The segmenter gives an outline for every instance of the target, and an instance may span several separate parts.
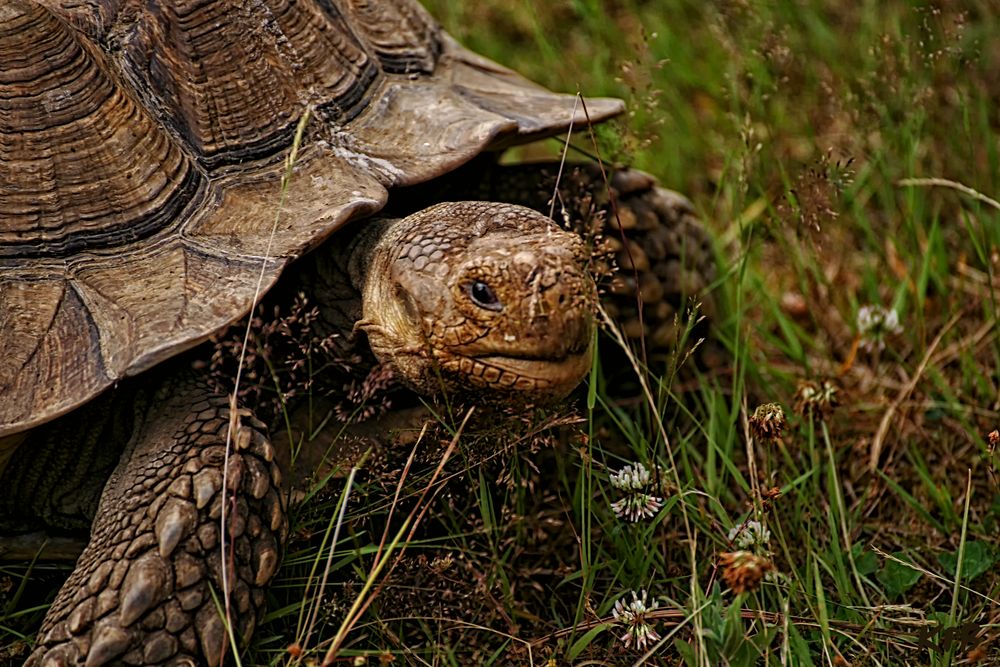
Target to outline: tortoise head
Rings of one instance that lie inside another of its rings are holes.
[[[371,252],[364,288],[362,327],[378,357],[414,388],[425,393],[471,389],[488,394],[519,395],[529,400],[563,397],[580,382],[590,366],[596,287],[584,268],[586,253],[582,240],[536,212],[520,206],[481,202],[460,202],[435,205],[391,224]]]

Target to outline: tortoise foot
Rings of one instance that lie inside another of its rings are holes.
[[[227,459],[225,442],[230,417],[226,399],[211,397],[206,391],[188,391],[153,404],[134,437],[135,447],[110,479],[104,491],[90,541],[46,616],[28,665],[182,664],[217,665],[230,645],[224,611],[227,597],[233,633],[238,643],[251,635],[264,601],[264,589],[276,570],[287,526],[274,450],[259,422],[243,411]],[[226,531],[221,529],[224,505]]]

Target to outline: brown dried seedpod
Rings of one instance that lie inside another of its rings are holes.
[[[722,570],[722,577],[736,595],[745,592],[751,592],[757,589],[767,573],[774,570],[774,565],[768,559],[748,551],[737,551],[719,553],[719,566]]]

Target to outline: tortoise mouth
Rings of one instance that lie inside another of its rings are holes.
[[[592,358],[590,345],[582,349],[558,358],[514,355],[495,354],[467,357],[472,363],[470,376],[476,384],[480,384],[490,390],[524,394],[530,397],[560,398],[569,394],[590,371]]]

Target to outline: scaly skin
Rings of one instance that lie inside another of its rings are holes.
[[[149,399],[122,391],[33,433],[39,449],[19,447],[22,452],[67,452],[76,438],[102,454],[121,457],[103,489],[88,544],[46,616],[29,665],[86,664],[218,664],[230,644],[212,594],[230,593],[233,630],[238,642],[251,635],[262,606],[264,590],[276,570],[287,531],[278,466],[264,425],[242,410],[227,459],[226,446],[230,417],[227,398],[213,395],[206,382],[178,361],[173,367],[150,373],[145,380],[162,382]],[[437,205],[401,220],[373,222],[343,251],[318,252],[316,262],[334,264],[322,273],[352,281],[312,295],[332,323],[340,319],[342,336],[350,336],[350,324],[366,332],[376,354],[410,385],[429,394],[444,388],[535,400],[565,396],[589,369],[595,286],[582,270],[583,243],[534,211],[512,205],[469,202]],[[61,503],[46,502],[45,486],[30,485],[30,497],[49,519],[66,510]],[[74,470],[73,457],[62,457],[60,466]],[[85,502],[69,514],[89,513]],[[54,498],[61,493],[57,483],[47,491]],[[221,524],[223,506],[227,508],[226,528]],[[347,317],[361,311],[356,325]],[[351,303],[350,294],[360,295],[360,303]],[[226,550],[220,530],[227,530]]]
[[[425,394],[467,387],[479,392],[496,393],[531,399],[551,399],[566,396],[580,381],[590,366],[590,344],[596,293],[593,281],[584,273],[585,249],[578,237],[564,231],[539,213],[516,205],[485,202],[460,202],[435,205],[388,227],[370,252],[362,275],[363,313],[357,327],[365,332],[376,356],[412,387]]]
[[[88,545],[45,620],[31,664],[182,663],[215,664],[229,645],[209,590],[222,591],[219,533],[222,460],[229,406],[187,370],[165,378],[153,399],[127,389],[28,435],[34,446],[18,448],[15,470],[4,471],[2,482],[18,480],[22,493],[10,495],[10,504],[40,515],[48,525],[70,527],[88,522],[96,493],[63,494],[51,481],[68,477],[98,483],[109,460],[122,460],[103,491]],[[288,289],[304,288],[321,309],[325,329],[350,340],[355,322],[377,352],[410,385],[429,394],[445,388],[539,398],[563,395],[575,385],[589,364],[593,286],[583,275],[584,244],[540,215],[516,206],[468,201],[431,208],[401,220],[368,221],[349,244],[332,245],[311,255],[289,276]],[[229,579],[235,635],[243,639],[252,632],[268,581],[274,573],[285,536],[284,510],[278,490],[278,468],[262,425],[246,415],[230,461],[230,522],[233,560]],[[621,172],[612,177],[627,243],[639,243],[652,262],[637,268],[641,279],[678,265],[690,279],[686,285],[665,284],[667,295],[705,286],[711,279],[703,234],[690,235],[691,209],[643,174]],[[540,169],[491,167],[490,193],[522,191],[519,198],[542,210]],[[592,170],[569,180],[579,209],[588,207],[598,181]],[[477,304],[469,289],[476,280],[487,284],[501,306]],[[604,294],[605,307],[623,309],[635,303],[634,291]],[[51,454],[44,476],[33,473],[28,456],[44,457]],[[680,258],[681,246],[693,240],[693,261]],[[67,458],[67,439],[79,444]],[[152,374],[132,382],[148,385]],[[615,238],[616,224],[605,235]]]
[[[120,464],[107,482],[91,532],[91,539],[46,616],[28,665],[84,664],[89,667],[111,663],[217,665],[229,644],[212,592],[224,600],[222,553],[220,532],[223,504],[227,502],[227,576],[233,631],[240,639],[251,634],[263,604],[264,590],[276,570],[288,527],[280,489],[280,476],[264,426],[242,410],[226,468],[225,442],[230,420],[228,400],[214,395],[190,373],[169,375],[145,410],[138,414],[135,435]]]

